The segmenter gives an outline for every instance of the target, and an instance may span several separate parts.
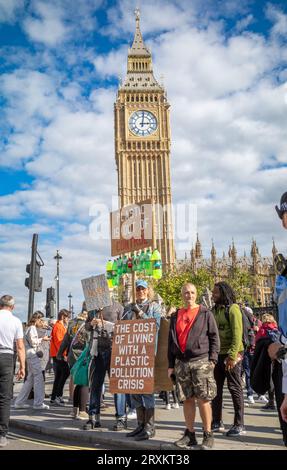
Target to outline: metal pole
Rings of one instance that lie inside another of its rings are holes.
[[[72,302],[71,304],[72,299],[72,295],[70,292],[68,296],[69,300],[69,312],[72,313]]]
[[[57,273],[56,277],[57,295],[57,315],[59,312],[59,262],[62,258],[59,254],[59,250],[57,250],[57,255],[53,258],[56,259],[57,263]]]
[[[35,280],[36,258],[37,252],[38,234],[33,234],[31,253],[30,274],[29,278],[30,282],[29,289],[29,293],[28,314],[28,323],[33,314],[34,306],[34,296]]]

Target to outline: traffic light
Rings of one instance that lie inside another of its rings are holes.
[[[34,291],[36,292],[40,292],[42,291],[42,287],[43,279],[44,278],[40,277],[40,269],[41,265],[36,260],[35,270],[34,287]]]
[[[29,277],[25,279],[25,285],[29,290],[32,289],[36,292],[40,292],[42,291],[42,287],[43,279],[40,275],[40,270],[41,264],[39,264],[36,260],[35,266],[34,275],[32,276],[31,264],[27,264],[26,267],[26,271],[29,275]]]
[[[29,277],[25,279],[25,285],[29,290],[30,288],[30,275]],[[30,274],[31,266],[32,265],[28,264],[26,266],[26,271],[29,275]]]
[[[46,305],[45,310],[46,308],[46,317],[53,318],[55,317],[55,308],[56,304],[55,299],[55,288],[51,287],[49,287],[48,289],[47,287],[46,300]]]

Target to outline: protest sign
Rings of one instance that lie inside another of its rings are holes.
[[[105,274],[101,275],[94,276],[84,279],[81,281],[87,308],[88,311],[94,310],[98,310],[111,305],[111,302],[109,290]]]
[[[116,393],[149,394],[153,393],[154,385],[155,342],[156,336],[156,323],[155,319],[145,319],[143,320],[138,320],[120,321],[115,324],[112,352],[110,374],[110,393]]]

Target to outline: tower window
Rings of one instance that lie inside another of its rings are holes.
[[[150,101],[153,102],[153,95],[150,96]]]

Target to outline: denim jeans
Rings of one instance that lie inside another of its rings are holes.
[[[126,394],[126,404],[129,410],[133,410],[135,409],[133,405],[132,404],[131,400],[131,396],[130,394]]]
[[[13,379],[13,361],[14,355],[9,353],[0,353],[0,436],[5,436],[8,432],[8,427],[10,415],[10,410],[11,394]]]
[[[155,401],[154,394],[132,394],[131,397],[131,403],[134,409],[135,408],[144,407],[144,408],[149,409],[155,408]]]
[[[116,417],[121,417],[125,416],[126,412],[126,395],[124,394],[114,394],[114,400],[116,413]]]
[[[252,388],[251,389],[250,375],[250,371],[251,363],[253,356],[254,355],[247,351],[245,351],[244,354],[242,363],[245,375],[246,382],[247,396],[250,396],[254,394],[254,392]]]
[[[100,410],[102,389],[104,383],[106,372],[110,372],[110,366],[111,352],[109,351],[98,353],[92,360],[90,372],[90,394],[89,411],[89,415],[100,414]]]

